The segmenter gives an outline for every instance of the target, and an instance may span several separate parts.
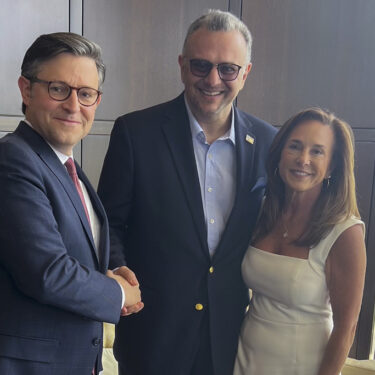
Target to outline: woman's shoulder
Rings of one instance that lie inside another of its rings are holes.
[[[345,237],[349,234],[353,232],[361,231],[363,234],[363,238],[365,234],[365,225],[363,221],[358,218],[354,216],[352,216],[336,224],[329,235],[330,236],[336,241],[339,237],[345,236]]]
[[[312,258],[324,264],[328,256],[334,248],[341,248],[345,246],[353,247],[353,244],[358,244],[363,243],[365,231],[365,226],[363,222],[358,217],[351,216],[334,225],[332,229],[327,236],[322,239],[317,246],[311,249],[312,253]]]
[[[346,251],[348,252],[357,251],[358,247],[363,247],[365,234],[365,226],[364,222],[357,218],[353,217],[346,220],[342,223],[336,224],[337,230],[334,242],[332,246],[332,254],[337,252],[342,254]]]

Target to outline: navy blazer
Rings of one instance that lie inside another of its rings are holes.
[[[234,108],[237,170],[236,193],[234,205],[220,242],[212,259],[209,254],[204,214],[188,116],[182,94],[170,102],[119,117],[114,126],[99,185],[99,194],[106,209],[110,224],[111,250],[110,267],[126,264],[134,271],[140,283],[145,308],[139,313],[121,320],[116,330],[115,355],[129,374],[158,375],[162,374],[189,375],[199,339],[201,325],[204,314],[209,314],[210,335],[214,368],[217,375],[228,375],[232,373],[240,327],[248,301],[248,292],[242,280],[240,266],[257,217],[266,182],[265,163],[269,147],[276,131],[272,126],[239,110]],[[201,304],[204,309],[198,310],[196,304]]]
[[[75,187],[66,170],[54,152],[38,133],[22,121],[15,132],[2,138],[0,142],[0,293],[3,303],[0,312],[0,373],[12,375],[90,375],[93,367],[101,368],[100,358],[102,345],[102,321],[117,323],[121,308],[121,289],[116,281],[104,276],[108,266],[109,252],[108,224],[104,210],[94,190],[77,164],[77,172],[87,189],[92,203],[101,224],[99,260],[96,255],[92,234],[81,202]]]

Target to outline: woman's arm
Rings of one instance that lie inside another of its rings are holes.
[[[333,313],[333,319],[334,327],[327,345],[318,375],[338,375],[343,366],[352,344],[355,334],[357,322],[361,306],[365,275],[366,263],[366,251],[364,241],[364,235],[362,226],[358,224],[351,227],[344,231],[338,238],[333,246],[327,259],[326,268],[326,276]]]

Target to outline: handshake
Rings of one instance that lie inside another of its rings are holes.
[[[139,283],[133,271],[131,271],[127,266],[123,266],[118,268],[114,271],[108,270],[105,275],[116,280],[122,288],[125,294],[125,303],[121,311],[121,316],[126,316],[138,312],[145,306],[141,300],[141,292],[139,287]]]

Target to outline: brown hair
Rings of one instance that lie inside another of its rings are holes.
[[[281,216],[285,197],[285,190],[284,183],[278,174],[278,165],[281,157],[281,153],[292,131],[299,125],[308,121],[318,121],[332,128],[335,140],[331,163],[331,178],[323,183],[323,187],[313,209],[309,227],[301,237],[295,241],[295,245],[311,247],[315,245],[328,234],[334,225],[352,216],[360,217],[357,205],[355,190],[354,163],[354,140],[353,133],[349,125],[329,111],[318,108],[309,108],[298,113],[285,122],[277,134],[271,146],[266,166],[268,178],[264,205],[253,236],[253,241],[262,238],[272,231]]]

